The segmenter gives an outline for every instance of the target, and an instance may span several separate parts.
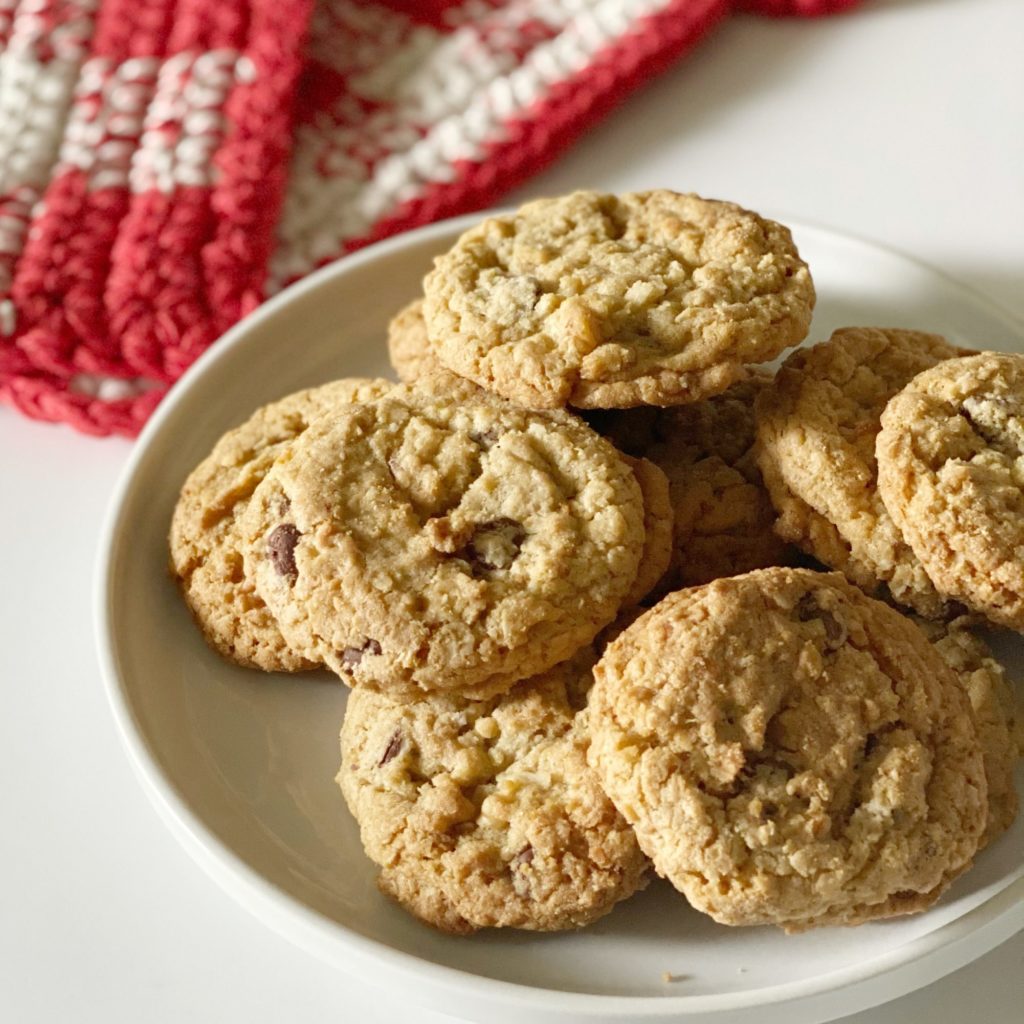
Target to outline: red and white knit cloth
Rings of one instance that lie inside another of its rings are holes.
[[[543,166],[636,86],[666,68],[736,6],[772,15],[833,13],[858,0],[156,0],[0,0],[0,398],[39,420],[65,421],[90,434],[135,434],[172,383],[212,342],[274,290],[354,248],[417,225],[487,205]]]

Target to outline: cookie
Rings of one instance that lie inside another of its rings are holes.
[[[521,682],[505,695],[482,702],[441,695],[405,704],[360,687],[351,693],[341,735],[342,765],[338,780],[369,857],[380,866],[379,888],[418,917],[441,930],[465,934],[486,926],[542,930],[577,928],[592,922],[645,884],[646,861],[631,830],[604,794],[586,762],[586,732],[576,720],[590,682],[591,658],[586,652],[536,678]]]
[[[669,595],[622,633],[601,655],[589,701],[590,763],[657,870],[683,892],[694,907],[729,925],[776,924],[790,931],[831,924],[848,924],[924,909],[970,864],[986,824],[987,794],[982,754],[965,694],[950,669],[912,621],[849,584],[840,574],[774,567]]]
[[[673,549],[673,511],[670,494],[669,480],[661,468],[653,462],[644,458],[634,458],[627,455],[622,457],[632,470],[639,486],[643,502],[643,520],[645,537],[637,575],[623,602],[624,607],[638,605],[659,585],[669,567]]]
[[[291,649],[281,634],[274,617],[259,596],[244,569],[240,545],[239,519],[251,496],[281,451],[305,430],[313,419],[329,410],[384,395],[394,385],[384,380],[344,379],[317,388],[301,391],[258,410],[245,423],[226,433],[185,482],[173,515],[170,533],[170,567],[195,618],[209,643],[224,656],[242,665],[272,671],[295,671],[311,668],[315,661]]]
[[[428,340],[426,326],[423,316],[423,300],[418,298],[403,308],[389,323],[387,341],[390,362],[400,381],[410,384],[431,376],[451,374],[435,357]]]
[[[670,567],[661,584],[660,592],[691,586],[769,566],[790,564],[795,552],[774,532],[775,511],[761,478],[754,452],[755,429],[753,405],[756,395],[771,386],[772,374],[757,368],[748,379],[733,385],[723,394],[684,406],[625,410],[601,413],[589,421],[623,451],[649,459],[667,475],[674,526]]]
[[[878,491],[875,442],[884,405],[919,372],[961,353],[939,336],[908,330],[848,327],[835,332],[828,341],[792,354],[778,372],[774,387],[762,391],[756,402],[759,465],[778,516],[775,528],[780,535],[874,595],[889,592],[895,601],[933,619],[952,613],[884,505]]]
[[[917,376],[885,406],[877,442],[879,489],[885,506],[939,589],[995,622],[1024,632],[1024,383],[1024,355],[983,353],[942,363]]]
[[[424,279],[424,314],[434,354],[450,370],[529,408],[597,408],[680,404],[723,391],[744,374],[744,365],[768,360],[806,336],[815,297],[810,275],[786,228],[733,204],[663,190],[618,196],[587,192],[530,202],[514,214],[490,218],[465,233]]]
[[[486,396],[469,384],[462,390],[398,387],[384,399],[345,410],[314,425],[276,464],[254,495],[244,519],[246,568],[292,646],[308,658],[321,660],[346,680],[410,699],[439,691],[484,698],[557,664],[585,644],[614,617],[635,580],[644,545],[643,502],[635,476],[612,446],[574,417],[561,412],[533,413]]]
[[[946,663],[957,675],[969,699],[983,755],[988,794],[987,822],[981,845],[985,845],[1007,830],[1016,818],[1018,803],[1014,777],[1016,763],[1020,755],[1017,744],[1017,701],[1002,665],[996,660],[983,640],[967,628],[966,619],[947,624],[918,619],[917,623]]]

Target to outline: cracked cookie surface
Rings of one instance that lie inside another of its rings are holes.
[[[915,331],[874,328],[838,329],[828,341],[793,353],[779,370],[773,388],[764,390],[756,402],[759,465],[778,516],[775,529],[783,537],[873,594],[885,586],[896,601],[929,618],[943,617],[951,611],[883,503],[879,492],[875,445],[885,404],[919,372],[962,353],[939,336]]]
[[[569,414],[530,412],[481,394],[473,384],[460,391],[398,387],[382,400],[350,408],[317,423],[276,464],[254,495],[244,518],[246,566],[291,644],[310,658],[318,658],[352,684],[368,685],[408,698],[445,690],[479,698],[495,694],[566,659],[613,619],[636,578],[644,543],[643,500],[634,474],[611,445]]]
[[[586,192],[531,202],[512,215],[490,218],[465,233],[426,277],[424,313],[434,354],[450,370],[527,407],[545,408],[568,405],[590,408],[680,404],[720,392],[744,375],[744,364],[767,361],[806,336],[815,297],[810,275],[786,228],[733,204],[663,190],[617,196]]]
[[[591,680],[592,655],[586,651],[538,677],[518,683],[507,695],[480,702],[442,695],[404,704],[360,687],[351,693],[342,732],[342,766],[337,778],[351,812],[358,821],[366,853],[380,866],[379,887],[418,917],[443,930],[464,934],[486,926],[547,930],[577,928],[594,921],[645,884],[646,861],[631,830],[606,797],[586,761],[587,734],[577,718]]]
[[[257,486],[286,446],[295,440],[317,416],[337,407],[379,397],[395,386],[390,381],[352,378],[299,392],[257,410],[246,422],[226,433],[186,480],[174,512],[170,532],[171,569],[196,620],[210,644],[224,656],[241,665],[272,671],[296,671],[313,667],[314,662],[289,647],[272,615],[244,570],[239,519]]]
[[[971,863],[987,820],[986,780],[978,738],[963,689],[918,628],[892,608],[868,597],[839,575],[775,567],[670,595],[611,642],[597,665],[588,708],[591,732],[590,763],[654,864],[697,908],[726,924],[775,924],[792,931],[825,924],[849,924],[925,908]]]
[[[1024,632],[1024,355],[984,353],[942,363],[914,378],[885,408],[877,441],[879,484],[882,499],[920,561],[941,590],[998,623]]]
[[[733,385],[722,394],[683,406],[626,410],[593,414],[592,424],[626,453],[650,460],[667,475],[674,526],[670,565],[659,592],[703,584],[721,577],[741,574],[758,568],[788,564],[795,552],[774,532],[775,511],[761,479],[754,452],[754,401],[757,394],[771,386],[773,376],[765,370],[754,370],[749,379]]]

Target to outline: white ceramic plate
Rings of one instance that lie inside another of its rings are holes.
[[[657,883],[591,928],[572,934],[489,933],[470,939],[449,938],[424,927],[376,893],[373,871],[333,779],[339,759],[337,736],[347,691],[328,675],[266,676],[231,667],[208,650],[167,575],[166,535],[173,505],[184,478],[222,433],[268,400],[339,376],[387,373],[383,330],[389,317],[416,294],[430,260],[476,217],[433,226],[375,246],[326,268],[269,302],[228,334],[176,386],[142,435],[116,495],[101,545],[97,595],[99,652],[114,713],[133,764],[164,820],[201,865],[244,905],[282,934],[339,967],[404,993],[410,1001],[462,1017],[492,1022],[677,1019],[799,1024],[845,1015],[916,988],[968,962],[1024,926],[1023,823],[984,852],[940,904],[924,915],[887,923],[787,937],[772,929],[727,929],[696,913],[664,883]],[[979,347],[1024,351],[1024,332],[1004,314],[939,273],[892,252],[817,228],[801,226],[794,234],[812,269],[819,294],[812,341],[845,324],[922,327]],[[1021,659],[1020,641],[1011,641],[1003,654]]]

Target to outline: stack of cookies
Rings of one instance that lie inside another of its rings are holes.
[[[400,381],[341,380],[281,399],[226,435],[185,483],[171,526],[171,568],[208,642],[234,662],[274,672],[326,666],[349,686],[338,781],[386,893],[424,921],[456,934],[500,926],[547,930],[583,927],[644,886],[651,866],[716,921],[799,929],[904,914],[930,905],[1016,815],[1014,702],[1002,669],[968,627],[978,616],[1023,630],[1021,570],[1024,359],[990,354],[968,357],[930,334],[856,329],[791,356],[776,376],[759,366],[807,336],[815,297],[810,275],[786,228],[732,204],[662,191],[620,197],[586,193],[533,203],[467,231],[424,280],[424,294],[391,322],[388,347]]]

